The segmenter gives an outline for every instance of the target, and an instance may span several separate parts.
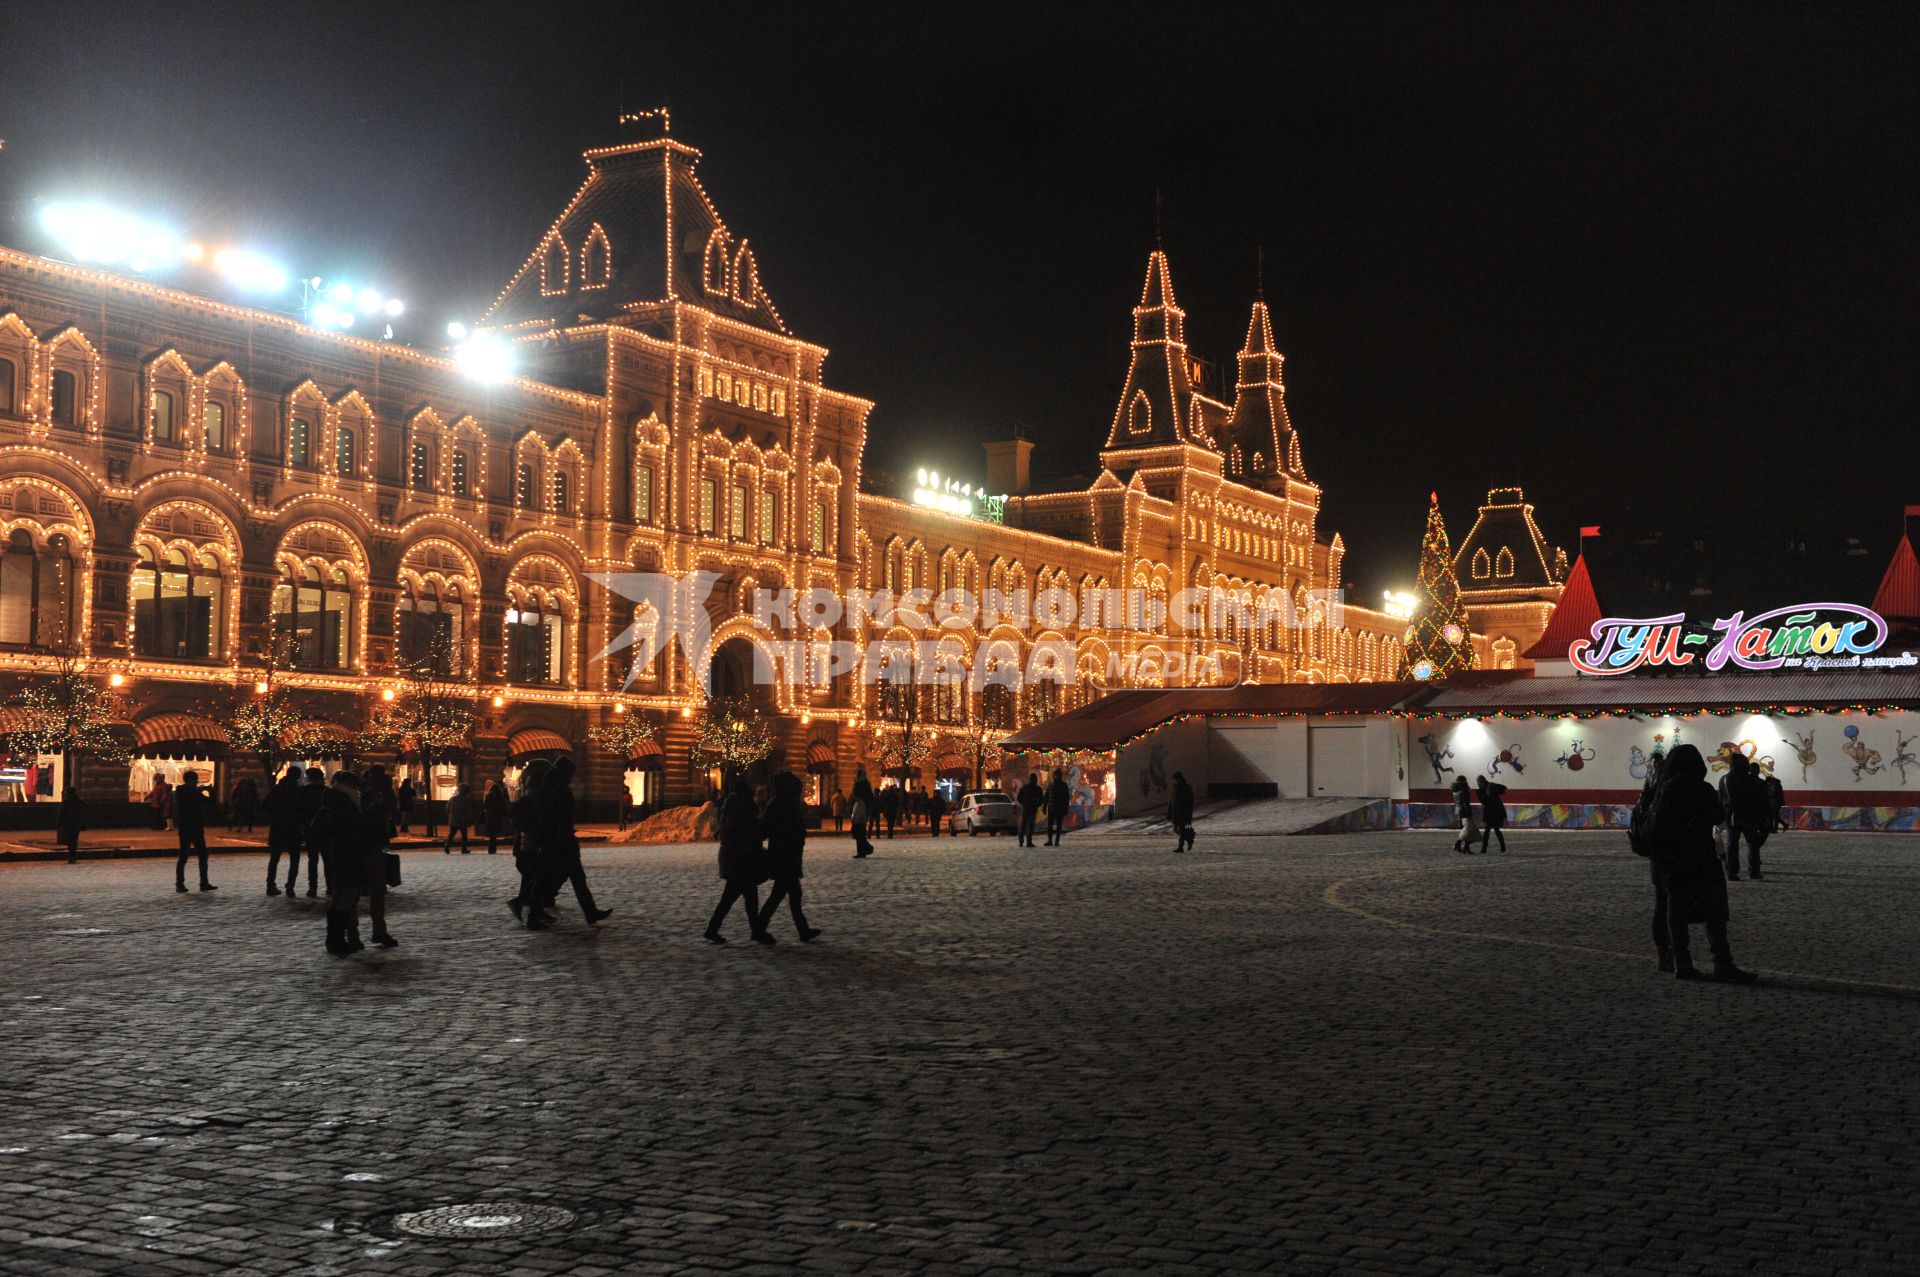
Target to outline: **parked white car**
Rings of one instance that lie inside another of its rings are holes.
[[[1018,827],[1019,809],[1011,797],[999,790],[980,790],[966,793],[948,817],[949,832],[956,835],[963,830],[974,837],[983,831],[991,833],[1015,832]]]

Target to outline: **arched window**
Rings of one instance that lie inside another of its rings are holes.
[[[1484,548],[1478,548],[1471,559],[1471,575],[1473,579],[1478,580],[1488,579],[1491,574],[1490,560]]]
[[[192,554],[177,546],[158,553],[151,545],[141,544],[129,591],[132,601],[134,646],[137,655],[162,658],[217,659],[223,655],[225,582],[219,559],[208,550]]]
[[[288,564],[273,596],[276,632],[287,639],[292,663],[296,669],[331,670],[347,668],[350,649],[353,603],[350,583],[344,568],[335,566],[324,570],[312,564],[298,567]]]
[[[570,474],[563,470],[556,470],[554,477],[553,507],[556,512],[562,514],[571,514],[570,499]]]
[[[173,394],[166,390],[155,390],[152,395],[151,412],[151,423],[152,435],[155,441],[169,443],[176,440],[175,399]]]
[[[409,485],[416,489],[426,489],[430,487],[430,457],[428,445],[423,442],[416,442],[411,445],[409,456]]]
[[[604,229],[595,224],[582,250],[581,283],[582,288],[598,288],[606,286],[610,280],[609,244]]]
[[[203,415],[205,446],[210,451],[217,452],[224,451],[226,447],[226,430],[227,410],[223,403],[216,401],[210,401],[206,404]]]
[[[569,252],[565,242],[556,232],[549,239],[543,251],[541,263],[541,290],[544,295],[553,295],[567,292],[569,271]]]
[[[1494,573],[1496,577],[1501,579],[1510,578],[1515,575],[1515,557],[1510,547],[1503,546],[1496,555],[1494,563]]]
[[[565,618],[556,601],[538,591],[529,591],[510,606],[505,615],[507,631],[507,678],[511,683],[557,685],[563,681],[565,642]]]
[[[1143,390],[1137,391],[1129,407],[1129,431],[1134,434],[1149,434],[1152,428],[1150,403]]]
[[[342,427],[336,432],[336,470],[340,476],[350,476],[354,473],[356,461],[356,436],[353,430]]]
[[[11,415],[16,414],[16,366],[12,361],[0,358],[0,413]]]
[[[47,649],[64,644],[69,636],[73,610],[73,569],[71,541],[62,533],[54,533],[36,548],[32,535],[23,527],[12,531],[0,556],[0,644]]]
[[[287,454],[289,462],[294,465],[307,466],[312,465],[313,428],[310,421],[303,417],[296,417],[290,422]]]
[[[78,397],[78,382],[75,374],[71,370],[60,369],[53,372],[51,380],[51,411],[54,424],[68,426],[77,425]]]
[[[515,500],[518,506],[525,509],[533,509],[535,500],[534,472],[531,464],[523,462],[516,467]]]
[[[418,581],[408,578],[403,583],[402,595],[397,606],[400,660],[404,668],[412,670],[430,669],[439,675],[461,675],[464,671],[464,601],[458,584],[448,584],[443,591],[433,580]]]
[[[470,477],[470,462],[468,452],[457,448],[453,453],[450,461],[451,475],[451,487],[454,495],[464,497],[469,495]]]

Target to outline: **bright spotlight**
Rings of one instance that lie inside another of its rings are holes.
[[[448,337],[456,341],[464,340],[468,332],[466,325],[457,321],[447,323],[446,330]]]
[[[316,327],[327,328],[334,327],[337,321],[337,310],[330,302],[321,302],[312,307],[310,314],[311,321]]]
[[[285,268],[261,254],[250,250],[221,251],[215,262],[231,282],[242,289],[259,292],[280,292],[289,284],[289,275]]]
[[[137,271],[170,265],[179,260],[185,247],[179,235],[164,227],[96,204],[74,205],[57,202],[46,206],[41,215],[42,226],[56,239],[60,253],[74,260],[109,265],[124,265]]]
[[[506,380],[514,374],[515,357],[511,345],[496,335],[482,332],[460,342],[453,350],[454,360],[466,374],[482,382],[495,383]]]
[[[389,298],[384,302],[383,310],[387,317],[396,318],[402,315],[405,309],[403,301],[397,298]]]
[[[336,322],[338,328],[344,331],[350,329],[355,322],[356,317],[352,310],[344,308],[338,311]]]
[[[341,283],[333,285],[327,292],[331,300],[338,304],[350,303],[353,297],[353,289],[350,284]]]
[[[370,316],[378,312],[381,308],[383,299],[379,293],[370,288],[360,290],[357,297],[356,306],[361,314]]]

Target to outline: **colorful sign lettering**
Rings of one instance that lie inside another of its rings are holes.
[[[1909,654],[1874,656],[1890,633],[1885,619],[1869,609],[1842,603],[1815,603],[1777,609],[1748,619],[1741,611],[1714,621],[1709,632],[1689,627],[1684,613],[1655,618],[1605,618],[1592,625],[1590,638],[1578,640],[1569,646],[1568,658],[1580,674],[1605,676],[1686,667],[1700,660],[1705,670],[1718,671],[1730,665],[1742,670],[1757,671],[1904,666],[1920,664],[1920,657]]]

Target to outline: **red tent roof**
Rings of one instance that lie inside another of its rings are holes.
[[[1910,539],[1903,535],[1885,572],[1873,600],[1872,609],[1889,620],[1920,621],[1920,564]]]
[[[1604,618],[1582,554],[1570,570],[1562,593],[1545,631],[1540,638],[1524,655],[1529,660],[1566,660],[1569,646],[1578,640],[1590,638],[1593,624]]]

